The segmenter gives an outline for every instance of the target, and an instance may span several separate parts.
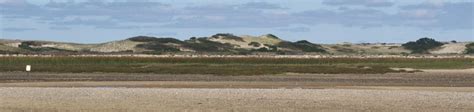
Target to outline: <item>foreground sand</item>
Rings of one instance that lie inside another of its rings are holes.
[[[301,112],[326,111],[384,111],[417,112],[421,111],[440,112],[452,111],[467,112],[474,112],[474,68],[464,70],[425,70],[425,72],[384,74],[298,74],[251,76],[226,76],[204,75],[130,74],[102,73],[35,73],[27,74],[19,72],[0,73],[0,112],[110,112],[139,112],[146,111],[150,112],[163,111],[195,112],[230,111],[284,112],[291,111]]]
[[[152,88],[41,88],[19,87],[0,87],[0,111],[25,111],[58,112],[71,111],[86,112],[90,111],[113,112],[138,111],[206,111],[288,111],[397,111],[461,111],[470,112],[474,111],[474,95],[473,88],[466,87],[456,88],[448,88],[442,87],[418,89],[414,88],[394,87],[382,87],[350,88],[340,89],[336,88],[322,89],[188,89],[184,88],[180,89]]]

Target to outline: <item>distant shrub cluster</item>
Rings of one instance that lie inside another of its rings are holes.
[[[304,52],[326,52],[321,45],[315,44],[305,40],[299,40],[301,41],[293,42],[281,42],[276,46],[281,47],[293,49],[298,49]]]
[[[474,43],[470,43],[466,45],[466,48],[465,53],[468,54],[474,54]]]
[[[434,40],[435,39],[424,37],[426,38],[422,38],[414,42],[413,41],[402,44],[403,47],[407,49],[412,51],[412,53],[429,53],[429,50],[432,49],[439,47],[445,44],[442,44],[444,43]]]
[[[197,51],[210,52],[227,51],[233,48],[233,46],[227,43],[225,44],[217,42],[207,40],[205,37],[201,37],[203,38],[197,38],[187,41],[186,42],[183,46],[189,48],[190,48]]]
[[[280,39],[280,38],[272,34],[268,34],[265,36],[275,39]]]
[[[154,41],[158,38],[155,37],[143,36],[135,36],[137,37],[132,37],[128,39],[128,40],[140,42],[145,42]]]
[[[206,37],[202,37],[198,38],[196,37],[192,37],[188,40],[184,41],[181,41],[177,39],[171,38],[160,38],[144,36],[138,36],[127,39],[129,40],[139,42],[147,42],[139,45],[137,47],[151,50],[161,52],[170,52],[181,51],[175,46],[170,46],[165,43],[175,43],[180,45],[180,46],[195,50],[201,52],[220,52],[235,51],[234,46],[228,43],[222,43],[211,41]],[[263,45],[257,42],[250,42],[248,45],[255,47],[261,47],[261,48],[250,50],[248,51],[267,52],[279,52],[279,48],[286,48],[299,51],[306,52],[326,52],[321,45],[315,44],[305,40],[294,42],[283,41],[276,45],[263,44]],[[243,38],[234,35],[229,33],[219,33],[208,38],[214,38],[229,39],[239,41],[244,41]],[[265,35],[270,38],[279,39],[279,38],[271,34]]]
[[[236,36],[230,33],[219,33],[210,37],[213,38],[217,38],[215,39],[219,38],[238,41],[244,42],[243,38]]]
[[[183,41],[173,38],[160,38],[145,36],[136,36],[138,37],[133,37],[128,39],[128,40],[138,42],[148,42],[146,43],[137,45],[136,47],[145,49],[152,50],[155,52],[175,52],[180,51],[180,49],[174,46],[164,45],[167,43],[173,43],[180,44],[184,43]]]
[[[198,38],[196,37],[192,37],[188,40],[183,41],[173,38],[160,38],[145,36],[136,36],[138,37],[133,37],[128,39],[128,40],[138,42],[146,42],[143,44],[137,45],[138,48],[142,48],[155,51],[151,53],[155,54],[165,52],[176,52],[181,50],[177,47],[179,46],[184,47],[195,50],[195,51],[204,52],[215,52],[228,51],[228,50],[233,48],[233,46],[229,44],[225,44],[208,40],[208,38],[206,37],[202,37]],[[220,36],[227,38],[237,39],[241,37],[234,36],[231,34],[217,34],[210,38],[216,38]],[[171,45],[166,43],[171,43],[179,45],[177,46]]]
[[[19,46],[19,48],[25,49],[30,51],[37,52],[44,52],[57,51],[66,52],[70,52],[72,51],[61,49],[49,47],[34,48],[30,46],[41,46],[42,44],[41,42],[29,41],[24,41],[26,42],[22,42]]]
[[[24,49],[31,50],[34,49],[29,46],[32,45],[28,42],[22,42],[18,47]]]
[[[260,47],[262,45],[260,43],[256,42],[251,42],[247,45],[255,47]]]
[[[134,37],[127,39],[129,40],[139,42],[149,42],[164,43],[183,43],[183,41],[173,38],[158,38],[154,37],[142,36],[136,36],[138,37]]]

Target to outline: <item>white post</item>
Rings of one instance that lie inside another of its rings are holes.
[[[28,76],[29,74],[29,73],[31,70],[31,65],[26,65],[26,70]]]

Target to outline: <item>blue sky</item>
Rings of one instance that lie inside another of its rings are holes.
[[[192,36],[208,36],[218,33],[232,33],[238,35],[261,35],[271,33],[289,41],[306,40],[317,43],[364,42],[404,42],[414,40],[423,37],[429,37],[445,41],[453,40],[464,41],[474,41],[474,5],[472,0],[237,0],[94,0],[0,0],[0,38],[7,39],[38,40],[45,40],[90,43],[96,43],[114,40],[119,40],[138,35],[144,35],[162,37],[175,37],[181,39],[187,39]]]

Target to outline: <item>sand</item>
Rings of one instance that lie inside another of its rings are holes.
[[[379,111],[410,111],[414,112],[423,111],[439,112],[444,111],[461,111],[470,112],[474,111],[474,92],[462,92],[454,90],[447,91],[415,90],[405,89],[397,87],[399,89],[383,89],[379,87],[376,89],[191,89],[139,88],[40,88],[18,87],[0,87],[0,111],[31,111],[35,112],[39,111],[50,112],[58,111],[85,112],[93,111],[108,112],[145,111],[183,111],[194,112],[225,111],[260,111],[264,112],[309,111]]]
[[[422,70],[425,72],[388,74],[299,74],[252,76],[223,76],[201,75],[175,75],[141,74],[89,73],[37,73],[25,74],[20,72],[0,73],[0,112],[158,112],[168,112],[172,111],[187,112],[225,112],[230,111],[245,112],[249,111],[264,112],[293,112],[336,111],[369,111],[382,112],[386,111],[415,112],[423,111],[438,112],[454,111],[461,112],[474,112],[474,75],[471,68],[464,70]]]

